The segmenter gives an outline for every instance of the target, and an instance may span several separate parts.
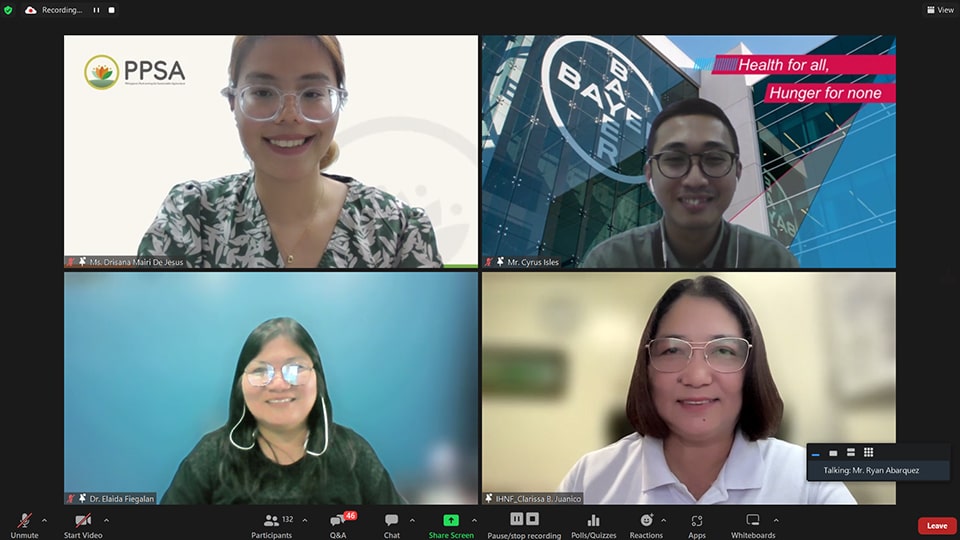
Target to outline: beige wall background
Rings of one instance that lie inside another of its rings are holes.
[[[642,331],[656,301],[673,282],[697,273],[482,273],[482,346],[532,346],[558,349],[567,359],[568,383],[556,398],[482,396],[482,491],[553,491],[579,456],[614,442],[607,423],[622,411]],[[896,442],[895,377],[895,273],[739,273],[716,273],[744,296],[755,313],[766,340],[770,365],[786,407],[781,437],[801,446],[812,442]],[[847,485],[861,504],[895,504],[895,483],[855,482]]]
[[[233,36],[76,36],[64,36],[64,255],[133,255],[172,185],[189,180],[206,180],[250,170],[227,101],[218,93],[228,82],[227,71]],[[425,208],[435,228],[439,252],[447,264],[476,264],[479,236],[477,90],[479,86],[478,38],[474,36],[361,36],[339,36],[345,58],[348,101],[340,116],[336,137],[342,154],[327,172],[351,176],[368,185],[379,187],[415,206]],[[168,71],[178,62],[186,80],[172,79],[179,84],[160,84],[151,72],[144,79],[147,84],[126,84],[121,75],[126,61],[166,61]],[[120,64],[121,80],[109,90],[96,90],[87,83],[84,72],[85,64],[95,55],[108,55]]]

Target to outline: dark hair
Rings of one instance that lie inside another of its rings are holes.
[[[698,97],[678,101],[668,106],[653,120],[648,137],[647,148],[648,157],[654,154],[657,134],[659,127],[666,121],[672,118],[680,116],[701,115],[713,117],[721,121],[728,131],[731,138],[734,152],[740,154],[740,148],[736,132],[730,120],[721,108],[712,102]]]
[[[637,433],[664,439],[671,431],[657,411],[652,398],[648,373],[648,353],[646,345],[657,333],[662,319],[678,299],[684,296],[691,296],[715,299],[725,306],[738,320],[744,336],[752,345],[749,359],[745,368],[745,376],[742,391],[742,405],[737,425],[751,441],[772,436],[778,429],[783,413],[783,403],[769,368],[763,337],[758,322],[744,298],[726,282],[714,276],[706,275],[691,279],[684,279],[676,282],[667,289],[652,311],[641,339],[626,402],[627,417]]]
[[[247,410],[242,388],[242,378],[246,367],[262,350],[267,343],[280,336],[288,338],[310,356],[316,375],[316,400],[306,419],[310,435],[306,449],[314,453],[321,453],[327,445],[327,433],[333,430],[333,413],[326,386],[318,349],[306,329],[294,319],[281,317],[268,320],[257,326],[248,336],[241,350],[235,370],[229,402],[228,418],[225,428],[230,433],[223,443],[224,458],[220,468],[221,481],[233,484],[248,493],[255,493],[261,479],[254,464],[261,458],[255,454],[260,451],[256,444],[257,421]],[[253,451],[243,451],[233,446],[231,440],[242,446],[254,446]],[[308,468],[318,461],[308,454],[305,458]],[[304,474],[303,478],[315,482],[317,477],[311,474]]]

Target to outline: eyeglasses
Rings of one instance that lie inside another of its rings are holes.
[[[321,123],[327,121],[339,112],[346,102],[348,93],[346,90],[327,86],[307,88],[296,92],[283,92],[275,87],[264,85],[251,85],[238,89],[231,87],[224,88],[220,93],[226,97],[237,97],[241,112],[250,119],[258,121],[272,121],[280,117],[287,95],[296,96],[297,112],[308,122]]]
[[[662,175],[671,179],[678,179],[687,175],[692,167],[692,157],[697,156],[699,168],[704,175],[710,178],[720,178],[728,174],[732,169],[735,161],[739,158],[739,154],[723,150],[712,150],[700,153],[689,153],[681,151],[666,151],[651,156],[649,160],[655,160]]]
[[[731,373],[739,371],[745,366],[752,345],[746,339],[729,337],[715,339],[704,343],[700,347],[679,338],[659,338],[651,340],[646,346],[651,366],[657,371],[669,373],[679,372],[685,369],[691,360],[695,349],[704,351],[704,358],[709,367],[720,373]]]
[[[281,367],[282,378],[289,384],[293,386],[297,386],[307,382],[308,373],[313,370],[313,366],[307,366],[296,363],[290,363]],[[276,374],[275,368],[269,364],[261,364],[251,370],[245,372],[248,382],[253,386],[261,387],[266,386],[272,382]]]

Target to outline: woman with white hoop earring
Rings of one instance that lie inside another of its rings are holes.
[[[263,322],[248,337],[241,351],[234,376],[227,422],[215,431],[206,434],[182,462],[160,504],[405,504],[405,500],[397,491],[388,473],[368,442],[353,430],[333,422],[332,411],[317,347],[307,331],[294,319],[276,318]]]

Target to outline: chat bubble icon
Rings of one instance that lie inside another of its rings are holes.
[[[330,523],[332,526],[336,526],[342,523],[342,517],[338,515],[339,516],[334,516],[330,518]]]
[[[385,517],[385,524],[388,526],[396,524],[398,524],[399,520],[398,515],[396,514],[386,514]]]

